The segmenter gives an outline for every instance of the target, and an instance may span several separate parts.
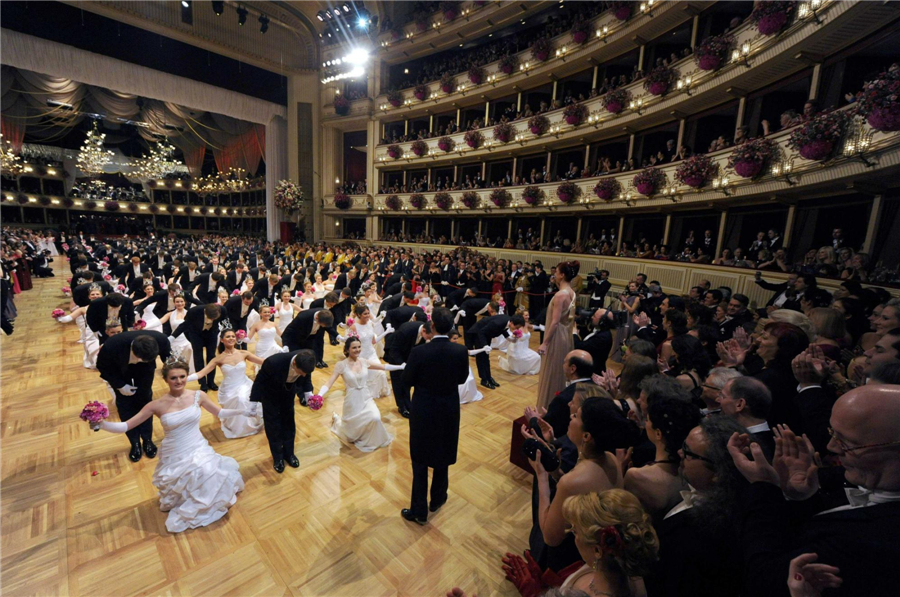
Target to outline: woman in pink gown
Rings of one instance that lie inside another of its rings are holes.
[[[537,399],[537,408],[548,407],[555,395],[566,387],[566,381],[563,369],[563,362],[566,355],[574,349],[573,331],[576,299],[576,295],[569,283],[579,273],[580,265],[578,261],[567,261],[557,264],[554,278],[559,290],[552,298],[548,307],[545,322],[545,335],[539,351],[543,358],[540,368],[540,375]]]

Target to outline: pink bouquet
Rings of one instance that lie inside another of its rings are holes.
[[[520,339],[523,337],[523,333],[521,329],[517,329],[513,331],[513,336],[518,339]]]
[[[307,405],[310,409],[315,411],[319,410],[323,406],[324,400],[321,395],[316,394],[311,396],[307,400]]]
[[[142,319],[140,319],[135,322],[133,326],[133,330],[142,330],[146,328],[147,326],[146,321]]]
[[[66,243],[62,243],[61,247],[62,247],[64,251],[68,251],[69,249],[69,245]]]
[[[424,292],[423,291],[423,287],[421,286],[416,286],[415,292],[418,293]]]
[[[110,281],[112,278],[113,277],[109,274],[105,274],[103,277],[104,280],[106,281]]]
[[[163,290],[167,290],[168,287],[166,283],[162,282],[160,284],[160,288]]]
[[[238,342],[242,342],[246,337],[247,335],[246,331],[239,329],[235,334]]]
[[[67,279],[67,283],[71,284],[73,279],[72,277],[68,277]]]
[[[499,303],[498,303],[501,308],[506,306],[506,302],[504,300],[500,300]]]
[[[61,317],[65,315],[65,311],[62,309],[54,309],[52,312],[52,317],[55,319]]]
[[[297,298],[301,298],[303,295],[304,294],[300,291],[296,291],[295,296]]]
[[[241,294],[239,289],[235,289],[232,293],[233,296],[237,296]]]
[[[100,423],[109,417],[109,408],[104,404],[97,401],[92,401],[85,405],[82,411],[79,415],[81,419],[90,423],[93,430],[98,431],[100,427]]]
[[[346,324],[348,327],[354,325],[354,320],[353,318],[349,318],[346,320]]]
[[[62,287],[62,293],[66,296],[71,296],[71,292],[72,292],[70,287],[66,286],[67,287]]]
[[[122,284],[118,284],[116,287],[116,291],[122,293],[126,290],[126,287]]]

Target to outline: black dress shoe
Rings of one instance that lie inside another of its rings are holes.
[[[316,363],[316,367],[319,368],[326,368],[329,366],[323,361],[319,361]]]
[[[200,386],[200,390],[203,392],[208,392],[209,390],[209,388],[207,384],[206,383],[202,383]]]
[[[275,461],[273,466],[274,470],[278,473],[283,473],[283,472],[285,468],[285,461],[280,459]]]
[[[209,389],[213,391],[218,391],[219,389],[219,387],[214,383],[210,383],[209,385]]]
[[[490,378],[491,383],[496,387],[500,387],[500,385],[497,381],[492,378]]]
[[[149,458],[154,458],[157,454],[158,449],[156,445],[150,440],[143,440],[143,450],[145,455]]]
[[[447,501],[447,497],[445,497],[442,501],[438,502],[436,502],[432,501],[429,507],[430,512],[434,513],[438,511]]]
[[[295,468],[299,468],[300,464],[300,463],[296,455],[290,455],[285,459],[287,463],[288,464],[292,467]]]
[[[132,444],[132,448],[130,452],[128,458],[133,462],[138,462],[142,457],[142,451],[140,443],[136,442],[137,443]]]
[[[338,340],[334,339],[333,338],[330,342],[330,343],[332,346],[336,346],[339,344]]]
[[[417,523],[423,527],[427,522],[427,518],[421,517],[423,518],[418,517],[414,514],[412,510],[408,509],[401,509],[401,516],[408,521]]]
[[[497,387],[489,380],[482,380],[481,383],[482,386],[487,388],[490,389],[494,389]]]
[[[401,409],[400,412],[401,416],[408,419],[410,418],[410,414],[409,410],[405,409]]]

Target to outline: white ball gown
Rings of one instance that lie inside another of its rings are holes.
[[[163,333],[163,325],[153,311],[155,304],[150,304],[143,308],[143,309],[140,313],[140,318],[144,320],[147,325],[144,329]]]
[[[276,310],[277,318],[277,324],[278,328],[282,333],[294,318],[294,311],[292,305],[288,303],[287,308],[283,308],[280,302],[277,312]]]
[[[360,359],[367,361],[368,364],[381,364],[376,351],[376,346],[372,341],[377,334],[374,322],[371,318],[367,324],[355,323],[354,327],[359,337],[361,344],[361,348]],[[378,398],[390,395],[391,388],[385,371],[379,370],[368,370],[367,384],[372,396]]]
[[[531,334],[526,332],[521,338],[513,338],[509,340],[509,347],[506,355],[499,356],[499,365],[505,371],[518,375],[536,375],[540,372],[541,359],[540,355],[529,348],[529,341]]]
[[[224,364],[220,367],[225,378],[220,382],[217,398],[221,408],[243,410],[250,406],[249,398],[253,383],[246,375],[246,363],[243,361],[234,365]],[[263,428],[262,414],[250,417],[239,415],[223,419],[221,424],[224,436],[231,439],[249,436],[260,432]]]
[[[371,452],[379,448],[388,446],[393,439],[384,426],[378,409],[366,384],[368,363],[361,358],[357,361],[361,366],[360,372],[355,372],[351,370],[346,359],[337,363],[335,371],[343,377],[346,390],[341,416],[334,412],[331,431],[343,440],[354,445],[362,452]]]
[[[189,375],[196,372],[194,367],[192,355],[192,346],[185,333],[172,340],[170,347],[173,354],[178,354],[189,366]],[[169,323],[173,332],[183,323],[186,317],[187,310],[184,311],[184,315],[180,316],[177,310],[172,312],[169,319]]]
[[[458,386],[458,388],[460,399],[460,404],[464,404],[472,402],[483,400],[483,395],[478,389],[472,370],[470,366],[468,376],[466,381]]]
[[[257,342],[255,348],[255,353],[257,357],[264,359],[274,354],[283,352],[282,347],[277,344],[276,339],[277,330],[274,326],[270,328],[257,329]]]
[[[216,453],[201,433],[199,425],[201,413],[198,390],[195,396],[193,405],[183,410],[167,413],[159,417],[166,435],[159,448],[159,460],[153,475],[153,485],[159,490],[160,506],[161,510],[169,513],[166,522],[168,532],[174,533],[211,524],[224,516],[229,508],[236,503],[237,493],[243,490],[244,484],[238,464],[233,458],[222,456]]]

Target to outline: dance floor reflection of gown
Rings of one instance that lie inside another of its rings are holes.
[[[389,445],[393,439],[384,426],[379,411],[367,386],[368,363],[360,358],[361,369],[358,373],[351,370],[346,359],[337,363],[336,369],[343,378],[346,390],[341,416],[334,412],[331,431],[343,440],[353,444],[362,452],[370,452]]]
[[[201,412],[198,391],[192,406],[182,410],[163,414],[160,419],[166,434],[159,448],[159,460],[153,476],[153,484],[159,491],[160,509],[169,513],[166,522],[167,531],[174,533],[211,524],[224,516],[229,508],[236,503],[237,494],[245,487],[238,464],[233,458],[222,456],[216,453],[201,433],[199,425]]]

